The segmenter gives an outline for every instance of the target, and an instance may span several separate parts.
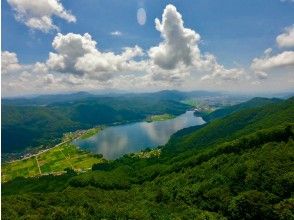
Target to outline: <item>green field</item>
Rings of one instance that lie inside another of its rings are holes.
[[[26,176],[24,177],[35,176],[40,175],[39,171],[35,157],[30,157],[30,158],[23,160],[5,164],[2,166],[2,170],[1,174],[2,178],[2,182],[5,182],[9,180],[13,179],[18,176]]]
[[[103,128],[103,126],[98,126],[100,127],[96,127],[85,130],[76,130],[78,131],[64,133],[62,138],[62,142],[70,142],[75,139],[86,139],[96,134],[102,130]]]
[[[80,139],[86,139],[90,137],[95,135],[96,134],[103,129],[100,127],[94,127],[96,128],[89,129],[83,134],[80,136]]]
[[[147,117],[146,121],[149,122],[158,121],[162,121],[171,119],[175,118],[175,116],[170,114],[161,114],[157,115],[152,115],[148,117]]]
[[[78,172],[82,172],[90,169],[94,163],[99,163],[105,161],[101,156],[95,155],[79,149],[76,146],[69,143],[65,143],[48,150],[32,156],[26,159],[14,161],[10,163],[3,164],[1,176],[2,176],[2,183],[20,176],[24,177],[28,177],[44,175],[53,174],[57,175],[65,172],[64,169],[66,168],[70,168]]]

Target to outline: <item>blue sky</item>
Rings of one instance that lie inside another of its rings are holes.
[[[201,34],[203,41],[201,45],[202,50],[215,54],[219,61],[227,65],[234,65],[234,62],[247,65],[251,62],[252,57],[256,57],[266,48],[270,47],[275,44],[275,37],[282,32],[283,28],[292,24],[294,20],[294,5],[290,2],[281,2],[278,0],[257,0],[241,1],[231,0],[217,1],[213,0],[183,1],[161,1],[155,0],[141,1],[125,0],[127,1],[113,0],[90,0],[76,1],[66,0],[61,3],[76,16],[77,20],[75,24],[69,23],[58,18],[53,18],[61,29],[61,33],[73,32],[82,34],[88,32],[98,42],[98,47],[104,50],[109,50],[118,51],[123,47],[128,46],[139,45],[143,48],[148,48],[156,44],[160,41],[160,37],[154,26],[154,18],[161,17],[162,11],[166,4],[171,3],[182,13],[185,24],[185,26],[195,30]],[[14,19],[13,11],[6,1],[2,1],[2,50],[13,51],[17,53],[20,61],[24,63],[29,63],[47,59],[48,55],[48,51],[52,50],[51,43],[56,33],[52,32],[48,34],[37,31],[30,30],[25,26]],[[137,23],[136,16],[136,12],[139,7],[143,7],[146,9],[147,19],[146,25],[141,26]],[[116,30],[122,31],[123,35],[119,37],[110,36],[109,33]]]
[[[2,5],[2,51],[8,51],[16,54],[20,65],[30,65],[37,62],[46,62],[49,52],[53,52],[52,43],[58,32],[64,35],[68,33],[80,34],[89,33],[93,40],[97,42],[96,47],[102,52],[122,53],[122,48],[138,46],[147,52],[150,48],[160,44],[163,40],[154,23],[155,17],[160,19],[167,4],[172,4],[182,16],[185,28],[192,29],[201,36],[201,40],[198,44],[202,54],[212,53],[218,62],[228,68],[250,68],[253,59],[261,56],[266,48],[272,48],[272,53],[278,54],[285,50],[277,46],[276,37],[283,32],[294,23],[294,4],[291,0],[287,1],[273,0],[225,0],[221,1],[209,0],[186,1],[130,0],[121,1],[117,0],[85,0],[81,1],[63,0],[59,3],[76,18],[76,22],[69,22],[57,16],[52,16],[53,22],[60,30],[51,30],[46,33],[37,29],[31,28],[15,18],[16,13],[13,9],[13,4],[3,0]],[[145,25],[139,25],[136,17],[138,8],[145,8],[147,16]],[[110,33],[116,31],[121,32],[121,36],[114,36]]]

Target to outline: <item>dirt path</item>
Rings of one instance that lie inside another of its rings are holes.
[[[39,152],[23,158],[10,161],[6,162],[7,164],[12,163],[19,161],[20,161],[32,158],[33,157],[35,157],[48,151],[60,146],[61,145],[71,141],[74,141],[75,139],[71,140],[68,140],[60,143],[50,148],[44,150],[40,150]]]
[[[63,155],[73,170],[74,170],[74,168],[72,164],[68,158],[62,151],[60,148],[59,150]]]
[[[67,140],[60,143],[52,147],[47,149],[41,150],[38,152],[34,154],[32,154],[28,156],[23,158],[10,161],[6,162],[7,163],[13,163],[19,161],[25,160],[30,158],[35,157],[48,151],[58,147],[66,143],[73,142],[75,140],[79,139],[83,134],[83,133],[78,136],[70,140]]]
[[[40,167],[39,162],[37,158],[37,155],[35,155],[35,157],[38,167],[40,175],[42,175],[42,173]]]

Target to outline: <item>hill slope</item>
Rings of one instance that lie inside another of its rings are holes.
[[[274,101],[274,103],[270,100],[259,103],[260,107],[256,107],[244,109],[244,106],[251,106],[249,105],[243,104],[241,110],[237,111],[222,118],[218,118],[199,128],[185,129],[187,130],[174,135],[164,149],[168,152],[176,152],[176,153],[193,148],[200,148],[222,142],[233,140],[239,136],[254,132],[262,129],[276,126],[290,122],[294,122],[294,97],[284,101]],[[236,106],[239,108],[240,104]],[[251,101],[246,103],[252,103]],[[269,104],[263,104],[265,103],[271,103]]]
[[[203,119],[208,122],[214,119],[223,117],[232,113],[235,112],[246,109],[260,107],[269,104],[276,104],[282,101],[281,99],[274,98],[270,99],[266,98],[261,98],[257,97],[245,102],[241,103],[236,105],[230,106],[223,108],[217,110],[210,113],[206,115],[203,115]]]

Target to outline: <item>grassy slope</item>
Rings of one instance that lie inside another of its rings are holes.
[[[18,179],[3,185],[3,205],[2,216],[15,218],[19,216],[34,216],[52,218],[89,218],[93,215],[97,218],[146,219],[260,219],[290,219],[294,217],[293,210],[294,200],[291,196],[294,188],[293,175],[294,171],[293,161],[294,155],[293,128],[284,124],[293,123],[294,108],[293,98],[282,103],[234,113],[222,119],[217,120],[196,131],[173,140],[173,146],[180,149],[176,158],[173,153],[176,151],[169,145],[162,149],[162,157],[158,158],[139,159],[127,156],[106,166],[95,166],[98,170],[77,176],[45,177],[38,179]],[[214,136],[207,136],[216,129],[221,133],[215,132]],[[209,143],[205,146],[200,144],[205,140]],[[195,150],[198,146],[203,146],[202,150]],[[16,195],[20,193],[27,193],[22,195]]]

